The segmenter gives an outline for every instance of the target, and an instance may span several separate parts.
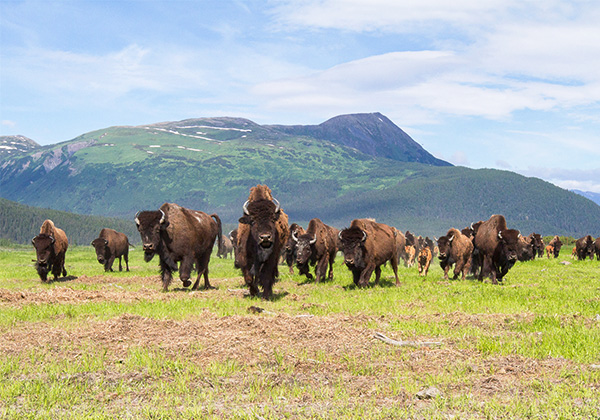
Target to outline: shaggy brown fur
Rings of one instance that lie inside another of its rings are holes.
[[[374,270],[375,272],[375,284],[378,284],[381,273],[381,267],[385,262],[390,261],[396,281],[396,286],[401,285],[397,273],[399,259],[403,252],[406,242],[405,236],[398,230],[385,224],[377,223],[367,219],[356,219],[351,222],[350,227],[341,231],[339,235],[342,243],[345,264],[352,271],[354,283],[361,287],[366,287]]]
[[[315,218],[310,221],[306,232],[300,236],[294,235],[297,241],[297,265],[301,274],[305,274],[310,281],[313,277],[308,268],[309,265],[315,265],[315,277],[317,282],[324,280],[327,269],[329,263],[329,272],[327,277],[329,280],[333,279],[333,265],[338,248],[337,243],[338,230],[325,224],[319,218]]]
[[[451,228],[446,235],[438,239],[440,265],[444,271],[444,278],[448,280],[448,270],[455,264],[453,279],[457,279],[458,275],[462,273],[462,279],[466,279],[466,273],[470,271],[471,258],[474,247],[470,238],[454,228]]]
[[[493,284],[498,284],[517,260],[518,256],[518,239],[521,233],[517,230],[507,229],[505,218],[501,215],[492,215],[490,219],[484,222],[480,225],[476,234],[474,244],[477,248],[482,262],[482,266],[479,275],[479,281],[483,280],[484,273],[489,273]]]
[[[242,271],[243,276],[252,296],[258,295],[259,284],[263,289],[263,298],[270,299],[272,295],[272,286],[278,276],[278,269],[277,265],[281,251],[289,237],[288,216],[276,204],[269,187],[265,185],[258,185],[251,188],[248,200],[244,207],[247,212],[239,219],[236,264]]]
[[[95,249],[98,262],[104,265],[105,271],[113,271],[112,266],[117,257],[119,260],[119,271],[122,271],[122,258],[124,258],[126,265],[126,271],[129,271],[128,262],[129,241],[127,237],[124,233],[118,232],[113,229],[103,228],[100,233],[98,238],[91,242],[91,244]]]
[[[32,239],[32,243],[36,251],[36,269],[42,281],[46,283],[48,274],[50,271],[56,280],[62,274],[63,278],[67,276],[67,272],[65,268],[65,255],[68,248],[68,240],[65,232],[61,229],[56,227],[52,221],[48,219],[42,223],[39,235]]]
[[[176,263],[180,262],[179,273],[184,287],[189,287],[191,283],[190,278],[191,272],[195,265],[198,275],[192,289],[198,289],[201,277],[204,276],[204,288],[211,288],[208,276],[208,265],[215,240],[222,237],[222,225],[219,216],[215,214],[209,215],[203,212],[188,209],[172,203],[164,203],[158,211],[144,211],[136,214],[136,223],[141,236],[144,250],[144,259],[148,263],[157,253],[160,259],[161,277],[164,291],[167,291],[172,279],[172,272],[179,270]],[[220,239],[219,249],[222,245]]]

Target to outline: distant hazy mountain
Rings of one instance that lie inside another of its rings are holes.
[[[576,194],[535,178],[527,178],[508,171],[478,170],[452,166],[432,156],[384,116],[376,113],[339,116],[316,126],[292,126],[260,125],[243,118],[199,118],[134,127],[112,127],[87,133],[69,141],[0,159],[0,195],[5,198],[30,205],[87,214],[121,217],[130,220],[138,210],[155,209],[167,201],[211,213],[216,211],[226,223],[235,224],[242,213],[242,205],[248,195],[249,188],[260,183],[269,185],[292,221],[306,224],[313,216],[337,227],[347,226],[353,218],[371,217],[399,228],[431,236],[444,234],[451,226],[461,228],[475,221],[488,219],[492,214],[504,214],[510,226],[526,233],[558,234],[576,236],[600,231],[600,206]]]
[[[571,190],[575,193],[583,196],[593,201],[597,204],[600,205],[600,195],[599,193],[589,192],[577,190]]]

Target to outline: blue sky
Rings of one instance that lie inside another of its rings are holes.
[[[429,0],[101,1],[0,1],[0,134],[22,134],[42,144],[60,143],[90,131],[116,125],[136,125],[197,117],[226,116],[246,117],[260,124],[317,124],[339,114],[379,111],[387,116],[433,154],[456,165],[505,169],[550,181],[564,188],[600,192],[600,2],[589,0],[564,1],[552,0]]]

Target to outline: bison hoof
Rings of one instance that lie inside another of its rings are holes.
[[[184,287],[188,287],[192,284],[190,280],[182,280],[183,284]]]

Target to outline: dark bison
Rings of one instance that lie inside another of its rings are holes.
[[[180,262],[179,273],[184,287],[191,286],[190,275],[195,263],[198,276],[192,290],[198,289],[201,277],[204,276],[204,288],[211,288],[208,277],[208,266],[213,246],[216,238],[221,238],[222,232],[221,219],[215,214],[209,215],[203,212],[188,209],[172,203],[165,203],[156,211],[140,211],[134,218],[143,243],[144,259],[148,263],[157,253],[160,259],[160,267],[163,290],[167,291],[172,279],[172,273],[178,270],[177,263]]]
[[[127,237],[124,233],[118,232],[113,229],[103,228],[100,232],[99,236],[90,243],[95,249],[98,262],[104,265],[105,271],[113,271],[112,267],[115,259],[119,258],[119,271],[122,271],[122,258],[124,258],[126,265],[126,271],[129,271],[128,262],[129,242]]]
[[[594,251],[596,256],[596,260],[599,261],[600,261],[600,237],[594,241]]]
[[[52,221],[48,219],[43,222],[39,232],[41,233],[32,239],[32,243],[36,251],[36,269],[42,281],[46,283],[48,274],[50,271],[56,280],[62,274],[63,277],[67,276],[67,272],[65,268],[65,255],[68,248],[68,240],[65,232],[61,229],[56,227]]]
[[[244,215],[239,219],[238,232],[238,253],[236,257],[236,266],[240,268],[252,296],[256,296],[259,291],[259,284],[263,290],[263,298],[268,299],[272,298],[272,287],[278,275],[278,262],[282,248],[287,241],[289,236],[288,216],[283,212],[278,201],[273,198],[270,188],[265,185],[259,185],[251,188],[249,198],[243,206]]]
[[[405,236],[395,228],[367,219],[356,219],[351,222],[350,227],[340,231],[339,235],[342,245],[345,263],[352,273],[354,283],[360,287],[366,287],[374,270],[375,272],[375,284],[378,284],[381,273],[381,265],[390,260],[396,281],[396,286],[401,285],[397,274],[398,262],[406,244]]]
[[[446,235],[439,238],[438,242],[440,265],[444,272],[444,278],[448,280],[448,272],[453,265],[455,265],[453,279],[457,279],[458,275],[462,273],[462,279],[466,279],[466,273],[470,270],[471,259],[474,247],[470,238],[454,228],[451,228]]]
[[[583,237],[578,239],[575,246],[576,253],[578,260],[584,260],[587,258],[593,259],[594,251],[594,240],[589,234]]]
[[[482,265],[479,275],[479,281],[483,280],[484,273],[489,273],[493,284],[498,284],[518,259],[519,239],[520,231],[506,228],[506,219],[501,215],[492,215],[490,219],[482,223],[479,227],[475,236],[475,245],[479,251],[481,257]]]
[[[329,263],[329,271],[327,277],[330,281],[333,277],[333,266],[338,248],[337,247],[338,230],[325,224],[318,217],[310,220],[307,230],[304,234],[297,236],[293,232],[292,237],[297,244],[296,253],[297,251],[296,262],[300,274],[305,274],[310,281],[313,277],[309,270],[309,265],[315,266],[315,276],[317,283],[324,279],[327,271],[327,266]]]
[[[535,258],[536,252],[534,249],[534,245],[530,236],[526,237],[521,235],[519,238],[518,260],[523,262],[532,260]]]
[[[294,235],[297,238],[306,232],[301,226],[296,223],[292,223],[289,228],[290,236],[287,241],[285,245],[283,253],[283,257],[285,261],[289,268],[289,274],[294,274],[293,267],[296,263],[297,253],[297,243],[294,239]]]
[[[552,248],[553,249],[553,253],[554,259],[558,257],[563,244],[560,239],[558,235],[555,235],[549,244]]]
[[[534,254],[533,258],[535,259],[536,256],[540,258],[543,257],[545,246],[545,245],[542,238],[540,234],[534,233],[533,233],[528,236],[529,241],[532,245]]]
[[[221,235],[222,246],[218,247],[218,249],[217,256],[220,258],[224,258],[231,257],[234,249],[232,241],[230,238],[224,235]]]

